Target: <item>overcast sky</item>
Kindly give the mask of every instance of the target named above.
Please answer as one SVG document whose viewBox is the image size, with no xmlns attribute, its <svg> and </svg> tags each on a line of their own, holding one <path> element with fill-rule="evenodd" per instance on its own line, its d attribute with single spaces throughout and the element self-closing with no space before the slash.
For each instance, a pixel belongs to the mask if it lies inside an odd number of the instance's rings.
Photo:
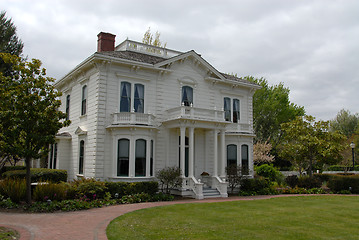
<svg viewBox="0 0 359 240">
<path fill-rule="evenodd" d="M 184 0 L 180 1 L 158 1 L 82 0 L 50 0 L 46 1 L 28 0 L 0 0 L 1 10 L 5 10 L 17 27 L 17 33 L 24 43 L 24 55 L 41 60 L 49 76 L 59 79 L 86 58 L 95 52 L 97 47 L 97 34 L 102 31 L 116 34 L 116 45 L 128 38 L 140 42 L 145 31 L 150 27 L 154 33 L 157 29 L 161 34 L 161 40 L 167 43 L 168 48 L 181 51 L 194 50 L 198 53 L 218 70 L 227 73 L 237 73 L 239 77 L 249 75 L 266 78 L 271 86 L 281 82 L 290 89 L 290 98 L 293 103 L 305 107 L 306 113 L 322 120 L 332 120 L 341 108 L 347 109 L 354 113 L 359 112 L 359 0 L 334 1 L 330 0 L 271 1 L 267 0 L 205 1 Z"/>
</svg>

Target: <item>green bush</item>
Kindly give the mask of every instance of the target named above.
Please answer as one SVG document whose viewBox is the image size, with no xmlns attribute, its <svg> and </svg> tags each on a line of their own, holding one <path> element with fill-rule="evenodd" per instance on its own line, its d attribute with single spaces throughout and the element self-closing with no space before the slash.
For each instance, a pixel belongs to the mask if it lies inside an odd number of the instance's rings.
<svg viewBox="0 0 359 240">
<path fill-rule="evenodd" d="M 31 176 L 31 182 L 43 182 L 47 181 L 52 182 L 66 182 L 67 180 L 67 171 L 65 170 L 52 169 L 40 168 L 33 168 L 30 170 Z M 26 170 L 16 170 L 12 171 L 8 171 L 4 173 L 3 172 L 3 177 L 8 178 L 21 179 L 25 179 L 26 175 Z"/>
<path fill-rule="evenodd" d="M 6 179 L 2 181 L 0 181 L 0 194 L 11 199 L 11 201 L 18 203 L 21 201 L 23 201 L 25 199 L 26 189 L 26 181 L 23 179 Z"/>
<path fill-rule="evenodd" d="M 67 192 L 70 187 L 67 183 L 46 183 L 48 182 L 41 184 L 36 186 L 33 192 L 33 199 L 36 201 L 45 201 L 50 200 L 55 201 L 53 200 L 61 201 L 67 199 Z"/>
<path fill-rule="evenodd" d="M 111 194 L 112 198 L 116 198 L 115 197 L 116 192 L 118 194 L 117 198 L 121 198 L 123 196 L 137 194 L 142 193 L 146 193 L 152 195 L 156 194 L 158 190 L 158 183 L 153 181 L 149 181 L 151 182 L 137 182 L 133 183 L 121 182 L 105 182 L 105 186 L 107 187 L 107 191 Z"/>
<path fill-rule="evenodd" d="M 273 187 L 271 183 L 268 179 L 261 177 L 257 178 L 251 179 L 243 179 L 241 182 L 240 191 L 240 195 L 266 195 L 277 194 L 277 192 Z"/>
<path fill-rule="evenodd" d="M 308 176 L 302 176 L 298 178 L 298 181 L 297 186 L 301 188 L 311 189 L 312 188 L 320 188 L 322 184 L 322 182 L 318 176 L 314 175 L 312 177 Z"/>
<path fill-rule="evenodd" d="M 298 184 L 298 177 L 295 175 L 291 175 L 293 176 L 289 176 L 285 178 L 285 180 L 286 184 L 292 188 L 295 188 Z"/>
<path fill-rule="evenodd" d="M 359 175 L 351 175 L 347 176 L 341 175 L 333 175 L 328 182 L 327 185 L 333 192 L 337 193 L 343 191 L 350 191 L 350 192 L 355 194 L 359 194 Z"/>
<path fill-rule="evenodd" d="M 0 195 L 0 208 L 11 209 L 18 208 L 18 204 L 17 204 L 10 199 L 9 197 L 7 198 L 6 198 L 2 195 Z"/>
<path fill-rule="evenodd" d="M 26 166 L 3 166 L 0 170 L 0 174 L 1 176 L 4 172 L 18 170 L 25 170 L 26 168 Z"/>
<path fill-rule="evenodd" d="M 344 171 L 349 168 L 351 171 L 352 169 L 352 165 L 348 166 L 338 165 L 332 165 L 328 167 L 327 171 Z M 354 171 L 359 171 L 359 165 L 355 165 L 354 167 Z"/>
<path fill-rule="evenodd" d="M 256 168 L 256 173 L 259 177 L 260 176 L 267 178 L 271 181 L 281 183 L 283 179 L 283 177 L 282 173 L 271 165 L 265 164 L 262 165 Z"/>
<path fill-rule="evenodd" d="M 105 182 L 99 181 L 98 181 L 95 179 L 86 179 L 84 180 L 78 184 L 77 189 L 76 189 L 79 196 L 87 198 L 91 200 L 104 198 L 106 191 L 107 193 L 107 188 L 105 184 Z"/>
<path fill-rule="evenodd" d="M 170 192 L 170 188 L 171 189 L 181 186 L 182 182 L 181 174 L 181 170 L 177 167 L 166 167 L 166 168 L 159 170 L 156 175 L 161 185 L 161 189 L 163 193 L 164 191 L 168 194 Z"/>
</svg>

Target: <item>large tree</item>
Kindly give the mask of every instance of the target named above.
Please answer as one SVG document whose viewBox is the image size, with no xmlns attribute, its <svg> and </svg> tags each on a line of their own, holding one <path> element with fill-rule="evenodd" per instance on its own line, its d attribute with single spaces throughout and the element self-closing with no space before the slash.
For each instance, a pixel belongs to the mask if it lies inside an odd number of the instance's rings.
<svg viewBox="0 0 359 240">
<path fill-rule="evenodd" d="M 256 136 L 255 141 L 262 142 L 270 141 L 274 149 L 280 142 L 281 130 L 280 125 L 283 123 L 288 122 L 294 119 L 298 116 L 303 116 L 305 113 L 304 107 L 297 106 L 296 104 L 290 102 L 289 95 L 290 90 L 281 83 L 277 85 L 270 86 L 265 78 L 255 78 L 251 76 L 248 76 L 243 79 L 259 84 L 262 88 L 256 91 L 253 97 L 253 111 L 254 131 Z"/>
<path fill-rule="evenodd" d="M 61 93 L 57 92 L 53 85 L 54 79 L 46 76 L 46 70 L 41 67 L 41 62 L 37 59 L 27 62 L 16 56 L 5 53 L 0 53 L 0 58 L 7 64 L 11 64 L 13 69 L 13 74 L 10 76 L 6 76 L 0 71 L 0 151 L 9 155 L 14 155 L 19 157 L 25 159 L 26 169 L 26 183 L 27 185 L 26 198 L 27 203 L 31 204 L 30 160 L 37 159 L 47 152 L 48 145 L 54 142 L 55 135 L 61 127 L 68 125 L 70 121 L 62 121 L 66 118 L 66 114 L 58 110 L 61 103 L 59 99 Z"/>
<path fill-rule="evenodd" d="M 292 121 L 281 125 L 283 132 L 283 143 L 281 151 L 281 155 L 289 160 L 298 167 L 309 171 L 310 177 L 312 174 L 313 165 L 317 163 L 320 164 L 334 164 L 339 162 L 342 158 L 341 152 L 344 148 L 345 140 L 346 140 L 345 136 L 337 132 L 333 132 L 329 131 L 329 121 L 315 121 L 315 118 L 311 116 L 305 116 L 303 117 L 298 117 Z"/>
<path fill-rule="evenodd" d="M 339 111 L 334 119 L 330 121 L 330 126 L 332 131 L 338 131 L 343 134 L 347 136 L 347 138 L 350 138 L 358 129 L 359 125 L 359 117 L 358 113 L 354 114 L 353 114 L 348 110 L 343 109 Z"/>
<path fill-rule="evenodd" d="M 22 54 L 23 48 L 23 43 L 18 37 L 16 33 L 16 27 L 13 23 L 11 17 L 10 19 L 6 18 L 6 13 L 7 12 L 3 11 L 0 14 L 0 52 L 4 53 L 8 53 L 12 55 L 20 56 Z M 7 75 L 11 74 L 11 65 L 7 64 L 5 64 L 0 58 L 0 71 Z"/>
</svg>

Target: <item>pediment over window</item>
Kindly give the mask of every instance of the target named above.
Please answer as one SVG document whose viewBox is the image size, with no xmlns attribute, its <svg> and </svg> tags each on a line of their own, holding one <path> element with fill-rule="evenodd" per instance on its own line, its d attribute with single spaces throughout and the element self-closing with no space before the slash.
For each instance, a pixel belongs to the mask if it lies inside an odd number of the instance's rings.
<svg viewBox="0 0 359 240">
<path fill-rule="evenodd" d="M 68 132 L 62 132 L 55 135 L 56 139 L 72 139 L 72 137 L 70 133 Z"/>
<path fill-rule="evenodd" d="M 87 130 L 85 127 L 81 126 L 80 126 L 76 129 L 75 134 L 78 135 L 87 135 Z"/>
<path fill-rule="evenodd" d="M 181 85 L 184 86 L 188 85 L 194 87 L 195 89 L 197 85 L 197 81 L 194 79 L 190 77 L 186 76 L 184 77 L 183 77 L 179 79 L 178 80 Z"/>
</svg>

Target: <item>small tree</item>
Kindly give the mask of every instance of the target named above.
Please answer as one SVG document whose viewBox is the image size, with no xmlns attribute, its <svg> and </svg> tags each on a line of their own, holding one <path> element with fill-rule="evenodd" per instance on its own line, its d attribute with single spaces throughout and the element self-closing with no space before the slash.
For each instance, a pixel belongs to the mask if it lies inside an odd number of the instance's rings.
<svg viewBox="0 0 359 240">
<path fill-rule="evenodd" d="M 257 142 L 257 143 L 253 145 L 253 160 L 254 164 L 258 165 L 272 163 L 274 160 L 274 156 L 271 155 L 270 152 L 272 148 L 272 145 L 268 142 L 267 141 L 263 143 L 261 142 Z"/>
<path fill-rule="evenodd" d="M 241 166 L 238 166 L 233 164 L 228 167 L 226 167 L 226 171 L 227 175 L 228 186 L 231 190 L 232 195 L 234 193 L 234 189 L 240 186 L 240 184 L 243 178 L 242 171 L 243 170 Z"/>
<path fill-rule="evenodd" d="M 0 53 L 0 58 L 7 64 L 11 64 L 13 69 L 13 75 L 7 76 L 2 72 L 0 72 L 0 152 L 10 155 L 25 159 L 26 169 L 26 203 L 31 204 L 31 192 L 30 163 L 31 159 L 37 159 L 44 155 L 48 150 L 48 145 L 54 142 L 55 135 L 61 127 L 69 125 L 70 121 L 60 121 L 66 118 L 66 114 L 58 110 L 61 103 L 59 99 L 61 93 L 57 92 L 53 85 L 54 79 L 46 77 L 46 70 L 41 68 L 41 62 L 35 58 L 30 62 L 26 62 L 20 58 L 6 53 Z"/>
<path fill-rule="evenodd" d="M 151 32 L 150 26 L 147 31 L 145 33 L 142 40 L 142 43 L 158 47 L 166 48 L 167 43 L 162 44 L 161 40 L 160 39 L 160 35 L 161 35 L 157 30 L 154 38 L 153 35 Z"/>
<path fill-rule="evenodd" d="M 162 191 L 163 192 L 165 188 L 165 192 L 168 194 L 170 193 L 170 189 L 182 186 L 181 171 L 178 167 L 167 167 L 163 169 L 158 171 L 157 174 L 157 178 L 159 181 L 161 185 L 161 189 Z"/>
<path fill-rule="evenodd" d="M 304 167 L 308 166 L 309 174 L 311 177 L 314 163 L 327 164 L 333 164 L 339 162 L 342 157 L 340 153 L 344 148 L 345 136 L 337 132 L 329 132 L 329 122 L 320 121 L 316 122 L 314 117 L 310 116 L 306 116 L 304 117 L 298 117 L 294 120 L 288 123 L 285 123 L 281 125 L 284 132 L 284 143 L 282 147 L 281 155 L 285 157 L 298 166 Z"/>
</svg>

